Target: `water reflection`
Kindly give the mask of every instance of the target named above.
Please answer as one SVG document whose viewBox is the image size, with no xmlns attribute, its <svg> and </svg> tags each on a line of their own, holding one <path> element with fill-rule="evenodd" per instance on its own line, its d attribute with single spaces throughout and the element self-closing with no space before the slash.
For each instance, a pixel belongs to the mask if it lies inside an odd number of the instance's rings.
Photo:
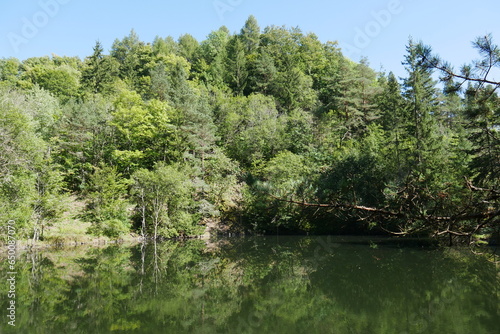
<svg viewBox="0 0 500 334">
<path fill-rule="evenodd" d="M 439 250 L 369 242 L 365 239 L 325 237 L 264 237 L 226 240 L 217 247 L 208 247 L 200 240 L 141 245 L 130 247 L 111 246 L 106 248 L 79 249 L 25 253 L 18 259 L 17 308 L 16 329 L 12 330 L 4 319 L 0 328 L 7 333 L 288 333 L 497 333 L 500 320 L 497 269 L 488 262 L 455 249 Z M 6 309 L 7 303 L 2 297 L 2 310 Z"/>
</svg>

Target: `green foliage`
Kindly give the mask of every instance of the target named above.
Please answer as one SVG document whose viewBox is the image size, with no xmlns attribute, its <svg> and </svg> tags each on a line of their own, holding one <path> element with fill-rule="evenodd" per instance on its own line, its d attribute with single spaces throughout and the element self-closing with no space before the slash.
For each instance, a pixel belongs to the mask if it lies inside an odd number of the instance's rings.
<svg viewBox="0 0 500 334">
<path fill-rule="evenodd" d="M 324 60 L 321 62 L 322 66 L 318 66 L 317 71 L 314 76 L 315 80 L 314 88 L 318 93 L 318 97 L 323 107 L 319 109 L 325 111 L 339 109 L 338 97 L 340 97 L 341 92 L 344 88 L 342 84 L 342 77 L 345 64 L 348 60 L 344 58 L 340 50 L 335 43 L 329 42 L 322 46 L 324 51 Z"/>
<path fill-rule="evenodd" d="M 18 59 L 14 58 L 7 58 L 9 59 L 2 58 L 0 61 L 0 86 L 13 87 L 16 85 L 19 79 L 19 71 L 21 63 Z"/>
<path fill-rule="evenodd" d="M 264 177 L 264 181 L 269 183 L 270 188 L 277 197 L 288 198 L 291 194 L 296 194 L 300 185 L 308 181 L 311 177 L 311 166 L 307 166 L 307 161 L 305 157 L 286 151 L 282 151 L 269 161 L 265 166 L 260 173 Z M 304 197 L 299 194 L 299 198 Z"/>
<path fill-rule="evenodd" d="M 50 92 L 64 101 L 72 97 L 77 97 L 80 84 L 80 77 L 81 73 L 78 69 L 66 64 L 59 65 L 52 64 L 43 66 L 41 65 L 36 65 L 27 69 L 24 75 L 30 79 L 32 85 L 36 84 Z"/>
<path fill-rule="evenodd" d="M 215 216 L 223 216 L 238 208 L 241 195 L 240 188 L 240 170 L 239 165 L 228 157 L 219 149 L 215 149 L 212 153 L 207 155 L 203 162 L 201 177 L 204 185 L 202 190 L 206 195 L 207 202 L 213 205 L 216 212 Z"/>
<path fill-rule="evenodd" d="M 68 195 L 63 192 L 65 185 L 63 175 L 59 166 L 53 163 L 50 151 L 45 154 L 43 159 L 40 164 L 35 167 L 34 171 L 36 176 L 35 183 L 35 196 L 32 203 L 33 213 L 31 219 L 34 222 L 33 227 L 33 238 L 35 241 L 44 237 L 44 229 L 62 218 L 63 213 L 67 209 L 66 204 Z"/>
<path fill-rule="evenodd" d="M 154 55 L 152 46 L 141 42 L 134 30 L 131 30 L 130 34 L 121 40 L 116 39 L 113 44 L 110 54 L 119 64 L 119 77 L 127 83 L 129 87 L 137 91 L 142 94 L 147 94 L 151 81 L 149 73 L 154 64 Z"/>
<path fill-rule="evenodd" d="M 180 105 L 189 93 L 188 75 L 190 71 L 190 65 L 185 58 L 172 54 L 157 57 L 157 62 L 155 66 L 151 71 L 151 89 L 155 97 L 156 97 L 163 101 L 171 101 L 174 106 Z"/>
<path fill-rule="evenodd" d="M 119 63 L 116 59 L 109 56 L 104 56 L 102 46 L 99 41 L 98 41 L 94 47 L 94 52 L 92 56 L 88 57 L 85 61 L 84 68 L 82 69 L 81 80 L 82 88 L 88 90 L 91 94 L 106 93 L 110 93 L 114 90 L 112 84 L 117 79 Z"/>
<path fill-rule="evenodd" d="M 226 27 L 221 27 L 219 30 L 211 32 L 207 37 L 207 39 L 200 44 L 200 49 L 201 57 L 199 66 L 204 69 L 201 77 L 203 78 L 206 83 L 221 88 L 225 86 L 224 81 L 225 64 L 227 57 L 227 50 L 226 50 L 230 35 Z"/>
<path fill-rule="evenodd" d="M 109 123 L 111 120 L 111 104 L 100 96 L 96 95 L 83 102 L 70 101 L 64 105 L 62 115 L 57 124 L 56 130 L 51 140 L 55 145 L 55 149 L 57 153 L 54 157 L 55 161 L 62 166 L 65 176 L 65 180 L 69 189 L 76 191 L 84 190 L 87 185 L 89 177 L 93 172 L 93 166 L 97 167 L 101 163 L 110 162 L 115 140 L 114 132 Z"/>
<path fill-rule="evenodd" d="M 260 28 L 258 24 L 257 19 L 252 15 L 250 15 L 246 22 L 241 30 L 240 34 L 243 44 L 245 48 L 245 54 L 250 55 L 256 53 L 258 49 L 260 42 Z"/>
<path fill-rule="evenodd" d="M 58 219 L 62 198 L 72 191 L 88 202 L 86 219 L 93 222 L 92 233 L 116 238 L 128 231 L 127 198 L 135 205 L 135 222 L 145 236 L 164 237 L 197 234 L 201 228 L 197 224 L 206 219 L 238 221 L 253 230 L 328 231 L 328 223 L 343 221 L 342 228 L 355 223 L 359 232 L 380 224 L 399 232 L 450 235 L 490 234 L 496 231 L 500 157 L 498 83 L 479 76 L 482 70 L 499 66 L 498 48 L 487 35 L 473 42 L 482 60 L 462 69 L 459 79 L 471 82 L 465 91 L 465 82 L 455 82 L 452 68 L 430 54 L 430 49 L 410 39 L 404 61 L 408 76 L 400 81 L 392 74 L 376 73 L 365 58 L 358 63 L 345 58 L 336 42 L 322 43 L 315 34 L 281 26 L 260 27 L 255 17 L 250 16 L 238 33 L 232 34 L 225 26 L 213 31 L 201 43 L 188 33 L 177 39 L 157 36 L 152 43 L 144 43 L 132 29 L 129 35 L 114 41 L 108 56 L 99 41 L 83 62 L 77 58 L 50 56 L 18 60 L 14 58 L 0 59 L 0 218 L 16 217 L 27 235 Z M 442 94 L 433 78 L 434 68 L 445 71 L 445 85 Z"/>
<path fill-rule="evenodd" d="M 271 86 L 271 93 L 276 99 L 278 107 L 282 110 L 287 111 L 297 108 L 301 108 L 310 110 L 316 108 L 317 93 L 312 89 L 313 81 L 311 77 L 305 74 L 299 68 L 291 68 L 282 72 L 278 72 Z"/>
<path fill-rule="evenodd" d="M 475 177 L 479 185 L 490 186 L 494 186 L 497 190 L 500 185 L 498 177 L 500 174 L 500 138 L 499 134 L 500 122 L 500 117 L 499 113 L 500 105 L 500 99 L 492 86 L 488 86 L 484 88 L 476 87 L 470 87 L 467 93 L 467 106 L 465 112 L 466 119 L 470 121 L 468 126 L 469 132 L 469 138 L 473 145 L 471 149 L 473 156 L 470 167 L 478 173 Z"/>
<path fill-rule="evenodd" d="M 150 166 L 156 161 L 166 161 L 170 156 L 168 144 L 172 126 L 169 121 L 173 111 L 167 103 L 157 100 L 143 101 L 140 95 L 133 91 L 124 90 L 117 97 L 114 103 L 115 109 L 109 124 L 115 128 L 117 132 L 117 143 L 113 156 L 120 169 L 130 175 L 136 169 L 141 167 Z"/>
<path fill-rule="evenodd" d="M 56 127 L 62 115 L 62 111 L 58 99 L 52 95 L 52 94 L 36 85 L 27 93 L 26 100 L 26 104 L 23 108 L 29 113 L 34 123 L 34 131 L 42 136 L 46 140 L 53 136 Z"/>
<path fill-rule="evenodd" d="M 340 202 L 353 203 L 356 205 L 377 206 L 381 204 L 382 198 L 382 192 L 385 182 L 383 171 L 377 160 L 375 155 L 367 153 L 356 151 L 351 152 L 325 172 L 320 182 L 320 196 L 321 202 L 328 203 L 335 203 Z"/>
<path fill-rule="evenodd" d="M 178 46 L 177 44 L 171 36 L 165 37 L 167 38 L 162 38 L 158 36 L 156 36 L 154 40 L 152 45 L 153 49 L 153 53 L 157 56 L 161 54 L 162 55 L 166 55 L 178 53 Z"/>
<path fill-rule="evenodd" d="M 312 184 L 316 177 L 314 167 L 306 158 L 288 151 L 282 151 L 265 164 L 254 169 L 254 177 L 260 180 L 251 185 L 244 194 L 248 207 L 246 215 L 255 230 L 259 232 L 277 232 L 280 228 L 291 231 L 310 230 L 310 225 L 307 219 L 307 215 L 302 208 L 292 203 L 286 202 L 286 200 L 307 201 L 314 195 L 315 189 Z"/>
<path fill-rule="evenodd" d="M 87 203 L 84 215 L 85 220 L 93 224 L 89 230 L 90 233 L 98 236 L 102 235 L 112 238 L 117 238 L 126 233 L 130 230 L 128 207 L 128 201 L 125 199 L 129 182 L 118 173 L 115 167 L 105 166 L 101 168 L 97 168 L 91 176 L 89 182 L 89 186 L 87 192 Z"/>
<path fill-rule="evenodd" d="M 366 332 L 376 334 L 402 333 L 406 331 L 436 333 L 495 333 L 498 326 L 497 269 L 494 264 L 456 249 L 434 250 L 420 250 L 410 246 L 402 247 L 382 242 L 372 243 L 363 238 L 313 236 L 297 238 L 273 237 L 259 238 L 230 238 L 214 252 L 207 252 L 204 241 L 192 240 L 181 242 L 169 241 L 130 247 L 115 245 L 94 248 L 78 247 L 28 253 L 17 259 L 16 302 L 16 326 L 42 333 L 106 333 L 110 332 L 171 333 L 194 333 L 202 326 L 207 333 L 329 333 L 341 334 Z M 2 323 L 0 328 L 8 334 L 11 330 L 7 323 Z M 9 279 L 5 269 L 0 275 L 1 280 Z M 8 298 L 3 298 L 1 306 L 7 308 Z"/>
<path fill-rule="evenodd" d="M 30 95 L 26 96 L 14 91 L 1 90 L 0 95 L 0 153 L 0 219 L 5 221 L 14 220 L 20 231 L 20 236 L 33 236 L 32 232 L 35 231 L 34 240 L 39 237 L 39 228 L 49 224 L 61 214 L 61 190 L 63 186 L 61 174 L 53 163 L 51 157 L 50 148 L 41 136 L 47 132 L 37 133 L 38 128 L 41 132 L 39 120 L 49 119 L 53 110 L 41 108 L 37 110 L 31 110 L 26 106 L 33 106 L 32 102 L 38 100 Z M 34 231 L 32 227 L 29 223 L 33 223 Z M 35 91 L 35 95 L 41 91 Z"/>
<path fill-rule="evenodd" d="M 179 47 L 179 55 L 181 56 L 191 63 L 193 63 L 197 55 L 199 45 L 198 41 L 191 35 L 189 34 L 185 34 L 181 36 L 180 36 L 178 41 Z"/>
<path fill-rule="evenodd" d="M 348 138 L 355 137 L 362 135 L 368 125 L 379 117 L 378 111 L 375 107 L 375 99 L 380 90 L 377 84 L 376 77 L 376 73 L 368 67 L 366 60 L 362 60 L 360 64 L 344 63 L 342 78 L 343 87 L 345 87 L 336 101 L 338 107 L 337 111 L 344 120 L 344 126 L 346 130 L 345 136 Z"/>
<path fill-rule="evenodd" d="M 158 163 L 153 170 L 140 169 L 132 175 L 133 182 L 132 187 L 133 201 L 136 206 L 136 214 L 143 235 L 148 235 L 155 239 L 161 237 L 165 238 L 196 234 L 198 230 L 194 219 L 196 215 L 191 212 L 194 205 L 192 195 L 193 185 L 184 171 L 180 170 L 180 166 L 170 166 L 163 163 Z"/>
<path fill-rule="evenodd" d="M 228 81 L 232 90 L 238 95 L 242 95 L 247 85 L 248 74 L 247 67 L 247 58 L 245 52 L 245 44 L 239 36 L 233 36 L 228 44 L 227 50 L 228 56 L 227 63 Z"/>
<path fill-rule="evenodd" d="M 244 165 L 249 166 L 256 161 L 269 159 L 281 150 L 284 146 L 284 140 L 285 118 L 277 111 L 273 99 L 259 94 L 255 94 L 245 98 L 231 98 L 220 106 L 218 113 L 220 134 L 230 157 L 238 161 Z"/>
<path fill-rule="evenodd" d="M 300 109 L 293 109 L 286 118 L 285 133 L 285 147 L 290 151 L 298 154 L 309 151 L 313 147 L 314 135 L 313 129 L 315 125 L 312 114 Z"/>
</svg>

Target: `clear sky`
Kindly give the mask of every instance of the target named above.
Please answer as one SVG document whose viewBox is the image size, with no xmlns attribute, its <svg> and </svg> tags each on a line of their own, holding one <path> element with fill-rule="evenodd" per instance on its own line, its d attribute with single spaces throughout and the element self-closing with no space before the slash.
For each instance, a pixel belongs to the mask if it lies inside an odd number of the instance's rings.
<svg viewBox="0 0 500 334">
<path fill-rule="evenodd" d="M 212 31 L 225 24 L 231 32 L 238 32 L 250 14 L 254 15 L 262 28 L 269 25 L 300 27 L 304 33 L 314 32 L 321 41 L 338 41 L 345 54 L 357 62 L 362 57 L 367 57 L 373 69 L 391 71 L 402 77 L 405 73 L 401 64 L 409 36 L 428 44 L 445 59 L 458 66 L 475 58 L 477 54 L 470 46 L 475 37 L 491 33 L 496 41 L 500 43 L 500 4 L 499 0 L 453 1 L 425 0 L 329 0 L 288 1 L 282 0 L 144 0 L 140 1 L 112 0 L 0 0 L 0 57 L 15 57 L 20 59 L 55 54 L 61 56 L 78 56 L 82 59 L 91 54 L 96 40 L 100 40 L 105 49 L 109 50 L 114 40 L 128 35 L 132 27 L 144 42 L 152 42 L 155 36 L 178 38 L 182 34 L 189 33 L 201 41 Z"/>
</svg>

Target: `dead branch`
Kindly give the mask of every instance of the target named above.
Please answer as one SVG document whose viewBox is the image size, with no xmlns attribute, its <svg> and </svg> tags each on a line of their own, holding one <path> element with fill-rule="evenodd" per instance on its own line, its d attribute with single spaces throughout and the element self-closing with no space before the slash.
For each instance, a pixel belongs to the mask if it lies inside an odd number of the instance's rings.
<svg viewBox="0 0 500 334">
<path fill-rule="evenodd" d="M 404 217 L 404 214 L 398 212 L 394 212 L 382 209 L 373 208 L 364 206 L 345 204 L 346 203 L 340 204 L 328 204 L 310 203 L 302 201 L 303 202 L 293 200 L 285 199 L 275 196 L 271 194 L 267 194 L 272 198 L 279 201 L 308 207 L 327 208 L 350 209 L 379 214 L 396 217 Z"/>
<path fill-rule="evenodd" d="M 298 205 L 307 207 L 326 208 L 334 208 L 348 210 L 356 210 L 369 213 L 382 215 L 383 216 L 399 218 L 405 218 L 409 215 L 402 212 L 395 212 L 384 209 L 375 208 L 351 204 L 339 203 L 326 204 L 316 203 L 310 203 L 303 201 L 302 202 L 289 199 L 285 199 L 269 194 L 268 195 L 272 198 L 279 201 Z M 488 219 L 500 216 L 500 210 L 491 210 L 484 212 L 479 212 L 467 214 L 462 213 L 457 215 L 445 216 L 423 215 L 416 217 L 417 219 L 426 221 L 445 222 L 455 222 L 480 219 Z"/>
</svg>

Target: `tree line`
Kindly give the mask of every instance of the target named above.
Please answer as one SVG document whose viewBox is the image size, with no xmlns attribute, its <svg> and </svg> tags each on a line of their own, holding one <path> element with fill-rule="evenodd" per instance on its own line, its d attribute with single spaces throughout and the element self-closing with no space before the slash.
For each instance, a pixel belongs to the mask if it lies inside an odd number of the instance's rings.
<svg viewBox="0 0 500 334">
<path fill-rule="evenodd" d="M 499 66 L 500 52 L 489 34 L 473 42 L 481 58 L 455 72 L 451 66 L 432 54 L 431 48 L 410 38 L 403 61 L 406 71 L 405 78 L 372 70 L 367 60 L 355 62 L 345 57 L 336 42 L 321 42 L 315 34 L 281 26 L 260 27 L 252 15 L 237 34 L 224 27 L 212 32 L 201 43 L 188 33 L 177 38 L 157 36 L 152 43 L 142 42 L 133 30 L 125 38 L 115 40 L 108 55 L 97 41 L 91 55 L 82 60 L 76 57 L 0 58 L 0 220 L 15 219 L 26 237 L 40 239 L 44 228 L 62 217 L 69 194 L 76 195 L 86 203 L 83 219 L 92 223 L 89 233 L 116 237 L 134 230 L 146 237 L 175 237 L 199 234 L 207 220 L 219 221 L 238 229 L 258 233 L 387 233 L 401 235 L 425 235 L 450 240 L 461 237 L 477 243 L 499 232 L 500 163 L 498 82 L 490 79 L 490 72 Z M 442 75 L 440 84 L 435 74 Z"/>
</svg>

